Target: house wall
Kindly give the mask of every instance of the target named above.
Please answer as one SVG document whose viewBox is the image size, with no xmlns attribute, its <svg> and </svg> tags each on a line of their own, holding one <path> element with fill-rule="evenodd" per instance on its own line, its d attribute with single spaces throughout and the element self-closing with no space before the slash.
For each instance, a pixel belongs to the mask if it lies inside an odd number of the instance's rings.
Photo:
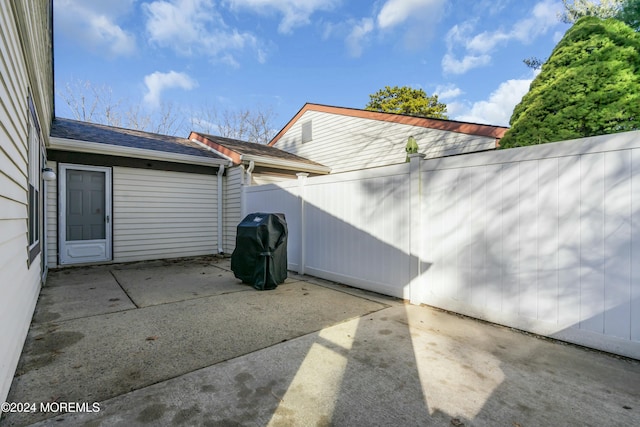
<svg viewBox="0 0 640 427">
<path fill-rule="evenodd" d="M 223 243 L 224 253 L 231 254 L 235 248 L 235 243 L 237 226 L 242 219 L 241 205 L 242 201 L 242 191 L 243 167 L 235 167 L 227 169 L 225 178 L 223 182 L 223 228 L 224 232 Z"/>
<path fill-rule="evenodd" d="M 411 163 L 368 170 L 306 179 L 306 185 L 274 184 L 245 188 L 246 206 L 253 211 L 286 212 L 289 229 L 290 268 L 327 279 L 423 303 L 509 326 L 610 352 L 640 359 L 640 131 L 565 142 L 429 160 L 412 159 Z"/>
<path fill-rule="evenodd" d="M 45 253 L 47 258 L 47 265 L 50 267 L 54 267 L 58 265 L 58 245 L 57 226 L 58 204 L 57 198 L 58 192 L 57 188 L 58 180 L 46 183 L 46 192 L 45 209 L 46 215 L 45 219 L 46 223 L 46 249 Z M 49 160 L 46 166 L 51 168 L 58 174 L 57 162 Z"/>
<path fill-rule="evenodd" d="M 282 137 L 276 142 L 275 147 L 330 167 L 333 173 L 357 170 L 405 162 L 406 158 L 405 146 L 409 136 L 414 136 L 419 146 L 419 152 L 431 158 L 495 149 L 495 138 L 470 135 L 389 122 L 347 116 L 316 111 L 306 111 Z M 312 141 L 302 143 L 302 125 L 308 121 L 312 122 Z"/>
<path fill-rule="evenodd" d="M 0 276 L 0 401 L 6 400 L 39 293 L 42 274 L 42 257 L 38 254 L 29 265 L 27 228 L 28 220 L 28 118 L 30 114 L 27 100 L 31 92 L 42 133 L 41 138 L 47 145 L 52 108 L 52 76 L 49 29 L 49 3 L 44 1 L 37 2 L 3 1 L 0 5 L 0 26 L 2 33 L 0 40 Z"/>
<path fill-rule="evenodd" d="M 207 175 L 168 171 L 120 167 L 113 167 L 113 262 L 126 262 L 167 258 L 173 258 L 213 254 L 217 252 L 217 180 L 215 175 Z M 47 249 L 48 262 L 52 266 L 58 265 L 57 242 L 57 187 L 55 183 L 48 188 L 48 226 L 49 239 Z M 57 163 L 50 161 L 48 166 L 57 168 Z"/>
<path fill-rule="evenodd" d="M 124 262 L 163 258 L 192 256 L 216 253 L 217 237 L 217 183 L 215 175 L 199 175 L 186 173 L 113 167 L 113 248 L 114 262 Z"/>
</svg>

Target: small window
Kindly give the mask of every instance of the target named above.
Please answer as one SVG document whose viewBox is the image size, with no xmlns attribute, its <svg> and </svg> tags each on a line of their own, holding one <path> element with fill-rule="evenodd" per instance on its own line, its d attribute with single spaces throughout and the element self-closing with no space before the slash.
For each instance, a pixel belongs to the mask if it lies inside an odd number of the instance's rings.
<svg viewBox="0 0 640 427">
<path fill-rule="evenodd" d="M 41 170 L 43 162 L 43 151 L 40 136 L 40 129 L 32 99 L 29 96 L 28 145 L 28 249 L 28 258 L 30 265 L 40 252 L 41 192 Z"/>
<path fill-rule="evenodd" d="M 302 143 L 304 143 L 308 142 L 312 140 L 312 122 L 313 121 L 309 120 L 307 121 L 302 123 L 301 126 L 302 139 Z"/>
</svg>

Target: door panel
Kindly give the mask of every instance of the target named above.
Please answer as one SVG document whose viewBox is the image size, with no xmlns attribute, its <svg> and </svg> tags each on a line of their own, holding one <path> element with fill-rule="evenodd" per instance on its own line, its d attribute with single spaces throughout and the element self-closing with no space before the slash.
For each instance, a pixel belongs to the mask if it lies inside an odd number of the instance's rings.
<svg viewBox="0 0 640 427">
<path fill-rule="evenodd" d="M 60 264 L 67 264 L 106 261 L 111 259 L 111 228 L 110 224 L 111 206 L 111 168 L 61 164 L 60 169 L 61 180 L 60 197 Z"/>
<path fill-rule="evenodd" d="M 104 239 L 106 234 L 105 193 L 105 172 L 74 170 L 67 170 L 67 180 L 66 184 L 67 198 L 67 241 L 85 240 Z"/>
</svg>

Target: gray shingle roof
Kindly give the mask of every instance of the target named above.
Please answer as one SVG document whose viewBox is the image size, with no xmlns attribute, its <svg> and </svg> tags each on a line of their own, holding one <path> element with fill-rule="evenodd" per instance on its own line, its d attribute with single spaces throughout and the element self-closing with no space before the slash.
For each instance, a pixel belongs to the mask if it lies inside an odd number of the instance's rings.
<svg viewBox="0 0 640 427">
<path fill-rule="evenodd" d="M 293 161 L 311 165 L 322 166 L 321 164 L 274 147 L 266 145 L 244 141 L 218 136 L 210 135 L 198 132 L 198 134 L 215 143 L 234 151 L 239 154 L 252 155 L 256 156 L 269 157 L 275 159 Z"/>
<path fill-rule="evenodd" d="M 197 156 L 209 158 L 222 159 L 222 157 L 196 143 L 184 138 L 115 127 L 78 121 L 64 118 L 54 118 L 51 129 L 51 136 L 68 139 L 126 147 L 158 151 L 162 152 Z"/>
</svg>

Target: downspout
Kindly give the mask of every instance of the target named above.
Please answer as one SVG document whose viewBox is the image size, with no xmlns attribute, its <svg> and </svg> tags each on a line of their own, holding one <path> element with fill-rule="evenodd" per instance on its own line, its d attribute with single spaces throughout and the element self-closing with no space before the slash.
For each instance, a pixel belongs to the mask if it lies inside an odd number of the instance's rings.
<svg viewBox="0 0 640 427">
<path fill-rule="evenodd" d="M 249 163 L 249 166 L 246 171 L 247 173 L 247 185 L 250 186 L 252 185 L 252 173 L 255 167 L 255 163 L 252 159 Z"/>
<path fill-rule="evenodd" d="M 217 184 L 218 188 L 217 195 L 217 218 L 218 240 L 218 254 L 224 254 L 223 237 L 223 176 L 225 169 L 225 165 L 220 165 L 218 170 L 217 177 Z"/>
</svg>

